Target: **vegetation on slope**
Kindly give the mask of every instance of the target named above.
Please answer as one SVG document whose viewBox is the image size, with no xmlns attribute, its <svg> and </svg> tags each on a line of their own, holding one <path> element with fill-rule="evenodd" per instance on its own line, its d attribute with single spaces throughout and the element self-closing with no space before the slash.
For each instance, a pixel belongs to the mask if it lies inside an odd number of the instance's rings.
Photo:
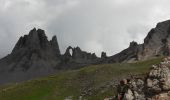
<svg viewBox="0 0 170 100">
<path fill-rule="evenodd" d="M 85 96 L 82 98 L 85 98 L 89 100 L 103 100 L 103 98 L 112 96 L 115 94 L 115 90 L 114 86 L 112 86 L 116 80 L 118 80 L 128 76 L 130 73 L 133 74 L 143 74 L 148 72 L 151 65 L 156 64 L 160 62 L 162 58 L 156 58 L 158 59 L 153 59 L 151 60 L 134 63 L 129 64 L 125 63 L 117 64 L 110 64 L 94 65 L 83 68 L 82 69 L 63 72 L 61 72 L 51 76 L 32 80 L 20 83 L 10 84 L 11 85 L 1 86 L 0 89 L 0 100 L 63 100 L 67 98 L 73 98 L 73 100 L 78 100 L 81 94 Z"/>
</svg>

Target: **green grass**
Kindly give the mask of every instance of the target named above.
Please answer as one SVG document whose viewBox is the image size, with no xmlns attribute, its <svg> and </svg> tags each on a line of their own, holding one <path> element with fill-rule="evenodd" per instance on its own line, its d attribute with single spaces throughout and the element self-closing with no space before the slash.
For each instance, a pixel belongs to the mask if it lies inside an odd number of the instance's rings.
<svg viewBox="0 0 170 100">
<path fill-rule="evenodd" d="M 160 62 L 162 58 L 156 58 L 158 59 L 153 59 L 151 60 L 128 64 L 127 63 L 117 64 L 110 64 L 94 65 L 90 66 L 77 70 L 68 71 L 57 73 L 57 74 L 42 78 L 32 80 L 20 83 L 12 84 L 0 87 L 0 100 L 63 100 L 67 97 L 72 97 L 73 99 L 74 100 L 78 100 L 78 98 L 82 91 L 87 89 L 91 89 L 91 95 L 83 97 L 89 100 L 103 100 L 103 98 L 112 96 L 116 93 L 114 88 L 110 88 L 102 93 L 102 89 L 100 87 L 104 85 L 104 84 L 113 80 L 125 78 L 129 73 L 134 74 L 143 74 L 148 72 L 151 65 L 156 64 Z"/>
</svg>

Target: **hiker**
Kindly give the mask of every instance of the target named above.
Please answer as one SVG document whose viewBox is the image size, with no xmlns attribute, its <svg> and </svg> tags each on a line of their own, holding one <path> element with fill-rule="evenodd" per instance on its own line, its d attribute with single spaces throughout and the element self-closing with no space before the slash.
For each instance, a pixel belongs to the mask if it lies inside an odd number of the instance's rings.
<svg viewBox="0 0 170 100">
<path fill-rule="evenodd" d="M 120 81 L 120 83 L 117 88 L 117 93 L 118 91 L 117 98 L 119 100 L 123 100 L 124 96 L 127 91 L 129 87 L 127 83 L 127 81 L 128 80 L 124 79 Z"/>
</svg>

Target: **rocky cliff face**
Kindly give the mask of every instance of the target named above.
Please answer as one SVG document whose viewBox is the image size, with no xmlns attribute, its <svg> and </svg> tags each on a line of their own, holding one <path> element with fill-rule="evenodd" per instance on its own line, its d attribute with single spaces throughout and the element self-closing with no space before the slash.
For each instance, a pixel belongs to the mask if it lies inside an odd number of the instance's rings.
<svg viewBox="0 0 170 100">
<path fill-rule="evenodd" d="M 146 37 L 143 44 L 137 44 L 135 41 L 131 42 L 129 47 L 121 52 L 113 56 L 109 57 L 109 59 L 107 59 L 107 62 L 129 62 L 133 61 L 144 60 L 155 57 L 160 56 L 166 56 L 170 55 L 170 20 L 166 20 L 168 21 L 161 22 L 157 24 L 155 28 L 151 29 L 151 30 Z"/>
<path fill-rule="evenodd" d="M 151 29 L 151 30 L 148 34 L 144 40 L 143 49 L 143 53 L 142 51 L 144 58 L 146 58 L 150 56 L 159 55 L 169 55 L 170 49 L 169 47 L 170 43 L 170 20 L 167 21 L 163 22 L 157 24 L 156 28 Z"/>
</svg>

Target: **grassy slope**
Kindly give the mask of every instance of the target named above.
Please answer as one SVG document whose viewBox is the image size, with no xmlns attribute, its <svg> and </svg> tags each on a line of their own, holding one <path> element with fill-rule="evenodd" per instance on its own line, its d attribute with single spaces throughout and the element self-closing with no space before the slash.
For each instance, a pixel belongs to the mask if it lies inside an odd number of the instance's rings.
<svg viewBox="0 0 170 100">
<path fill-rule="evenodd" d="M 110 88 L 109 90 L 102 92 L 100 91 L 102 90 L 96 90 L 105 83 L 110 81 L 114 79 L 119 79 L 123 77 L 128 75 L 129 73 L 138 74 L 146 73 L 149 69 L 149 68 L 152 64 L 156 64 L 160 62 L 161 58 L 158 59 L 154 59 L 147 61 L 139 62 L 131 64 L 125 64 L 127 63 L 121 64 L 110 64 L 96 65 L 90 66 L 77 70 L 70 71 L 58 73 L 58 74 L 43 78 L 41 78 L 21 83 L 12 84 L 7 86 L 1 86 L 0 89 L 0 100 L 62 100 L 67 97 L 71 96 L 76 100 L 77 100 L 81 92 L 84 88 L 91 88 L 95 89 L 92 96 L 85 97 L 89 100 L 103 100 L 104 97 L 113 96 L 114 94 L 114 88 Z"/>
</svg>

